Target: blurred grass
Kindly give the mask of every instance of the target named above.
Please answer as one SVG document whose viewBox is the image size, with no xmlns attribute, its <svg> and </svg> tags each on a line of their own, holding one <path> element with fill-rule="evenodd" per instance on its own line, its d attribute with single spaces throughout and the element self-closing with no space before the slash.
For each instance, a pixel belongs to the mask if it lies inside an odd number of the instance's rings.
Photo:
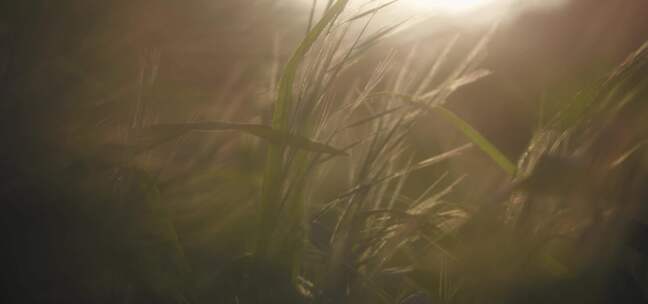
<svg viewBox="0 0 648 304">
<path fill-rule="evenodd" d="M 198 87 L 181 92 L 166 85 L 175 81 L 164 68 L 173 62 L 156 39 L 141 33 L 124 39 L 136 42 L 136 51 L 118 51 L 132 63 L 123 68 L 75 64 L 67 53 L 51 67 L 42 60 L 26 67 L 10 62 L 7 70 L 19 76 L 4 84 L 2 96 L 9 100 L 2 133 L 9 144 L 2 153 L 3 228 L 7 235 L 3 278 L 8 282 L 8 303 L 429 303 L 498 303 L 645 302 L 646 251 L 644 245 L 646 158 L 645 148 L 646 45 L 638 50 L 606 78 L 555 102 L 565 106 L 548 111 L 517 166 L 460 114 L 446 107 L 459 90 L 491 73 L 479 67 L 495 26 L 464 53 L 455 47 L 460 38 L 451 38 L 436 57 L 415 48 L 406 56 L 395 50 L 375 62 L 370 49 L 404 26 L 398 22 L 373 30 L 371 24 L 384 7 L 399 5 L 397 1 L 369 1 L 366 8 L 351 13 L 344 0 L 314 2 L 307 33 L 288 59 L 279 54 L 292 43 L 278 44 L 271 65 L 216 81 L 218 98 Z M 461 186 L 472 177 L 448 164 L 469 153 L 476 146 L 509 175 L 503 190 L 493 189 L 475 202 L 465 199 L 470 193 Z M 412 129 L 432 117 L 435 112 L 463 136 L 429 154 L 412 146 Z M 83 84 L 84 92 L 62 96 L 53 93 L 70 89 L 65 81 L 48 84 L 31 76 L 58 69 Z M 260 10 L 274 7 L 270 2 L 256 1 L 248 3 L 214 3 L 218 8 L 257 5 Z M 28 61 L 38 53 L 18 54 L 10 60 Z M 352 69 L 368 62 L 373 69 L 360 73 Z M 221 102 L 207 110 L 205 97 Z M 17 72 L 16 66 L 26 68 L 28 76 Z M 457 62 L 447 59 L 450 54 L 463 58 Z M 444 138 L 425 137 L 435 144 Z M 267 78 L 262 85 L 250 78 Z"/>
</svg>

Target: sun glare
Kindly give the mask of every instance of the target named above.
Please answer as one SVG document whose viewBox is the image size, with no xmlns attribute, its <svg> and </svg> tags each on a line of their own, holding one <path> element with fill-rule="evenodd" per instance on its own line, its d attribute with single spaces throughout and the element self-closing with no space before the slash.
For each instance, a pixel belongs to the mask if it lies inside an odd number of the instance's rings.
<svg viewBox="0 0 648 304">
<path fill-rule="evenodd" d="M 450 13 L 460 13 L 470 11 L 484 6 L 488 4 L 492 4 L 495 0 L 406 0 L 413 6 L 419 9 L 438 11 Z"/>
</svg>

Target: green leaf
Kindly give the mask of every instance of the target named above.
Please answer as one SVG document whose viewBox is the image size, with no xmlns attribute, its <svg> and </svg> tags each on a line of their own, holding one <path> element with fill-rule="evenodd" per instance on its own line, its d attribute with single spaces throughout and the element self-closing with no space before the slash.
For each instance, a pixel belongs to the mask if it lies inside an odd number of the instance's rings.
<svg viewBox="0 0 648 304">
<path fill-rule="evenodd" d="M 191 131 L 201 131 L 205 132 L 218 131 L 237 131 L 246 133 L 260 138 L 277 145 L 288 146 L 312 152 L 316 152 L 337 155 L 346 155 L 346 152 L 340 150 L 325 144 L 316 142 L 301 136 L 273 129 L 267 126 L 258 124 L 233 123 L 225 122 L 199 122 L 197 123 L 182 123 L 162 124 L 154 125 L 140 129 L 138 136 L 138 143 L 146 147 L 151 147 L 176 138 Z"/>
<path fill-rule="evenodd" d="M 480 149 L 484 152 L 511 176 L 514 176 L 517 170 L 516 165 L 512 162 L 487 139 L 482 135 L 468 123 L 452 112 L 441 105 L 430 105 L 426 103 L 422 103 L 412 96 L 404 94 L 385 92 L 381 94 L 403 98 L 402 99 L 411 105 L 418 107 L 431 112 L 437 112 L 460 131 Z M 488 74 L 485 72 L 478 71 L 475 73 L 471 73 L 477 76 L 469 76 L 466 81 L 473 79 L 478 79 Z"/>
<path fill-rule="evenodd" d="M 337 18 L 347 5 L 348 0 L 338 0 L 330 3 L 321 19 L 316 23 L 292 54 L 284 69 L 278 85 L 278 95 L 274 107 L 272 121 L 272 129 L 281 132 L 287 133 L 289 126 L 289 115 L 293 107 L 293 88 L 298 69 L 310 49 L 327 27 L 334 23 Z M 261 199 L 260 224 L 256 252 L 260 256 L 267 256 L 270 239 L 272 238 L 281 208 L 283 181 L 284 150 L 282 146 L 273 145 L 269 147 L 266 160 L 266 166 L 264 174 Z"/>
<path fill-rule="evenodd" d="M 453 125 L 457 128 L 469 139 L 492 159 L 503 169 L 510 175 L 513 177 L 516 171 L 516 166 L 502 153 L 488 140 L 469 124 L 452 112 L 445 108 L 440 106 L 431 108 L 440 114 L 445 118 Z"/>
</svg>

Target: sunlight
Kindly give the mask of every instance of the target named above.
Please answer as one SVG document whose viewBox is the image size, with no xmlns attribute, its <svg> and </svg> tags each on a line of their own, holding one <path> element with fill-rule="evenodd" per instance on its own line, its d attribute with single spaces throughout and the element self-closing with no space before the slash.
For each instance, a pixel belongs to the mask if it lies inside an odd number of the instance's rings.
<svg viewBox="0 0 648 304">
<path fill-rule="evenodd" d="M 450 13 L 461 13 L 470 11 L 484 6 L 492 3 L 496 0 L 407 0 L 408 3 L 415 8 L 420 9 Z"/>
</svg>

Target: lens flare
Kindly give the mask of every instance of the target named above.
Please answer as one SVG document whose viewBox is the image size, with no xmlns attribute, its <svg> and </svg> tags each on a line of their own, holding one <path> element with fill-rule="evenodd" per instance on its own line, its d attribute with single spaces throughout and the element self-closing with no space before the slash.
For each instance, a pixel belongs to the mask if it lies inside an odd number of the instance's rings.
<svg viewBox="0 0 648 304">
<path fill-rule="evenodd" d="M 460 13 L 470 11 L 484 6 L 488 4 L 491 4 L 497 0 L 407 0 L 414 6 L 420 9 L 433 10 L 451 13 Z"/>
</svg>

